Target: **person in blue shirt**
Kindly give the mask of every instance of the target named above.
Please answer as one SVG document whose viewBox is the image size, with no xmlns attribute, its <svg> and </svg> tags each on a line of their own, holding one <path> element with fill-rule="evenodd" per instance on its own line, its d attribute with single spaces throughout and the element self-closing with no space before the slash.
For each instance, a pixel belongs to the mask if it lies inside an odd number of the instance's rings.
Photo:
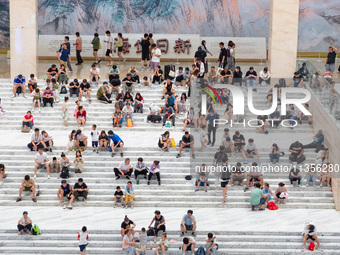
<svg viewBox="0 0 340 255">
<path fill-rule="evenodd" d="M 303 146 L 304 149 L 309 148 L 316 148 L 322 144 L 324 140 L 324 136 L 322 130 L 320 130 L 322 129 L 318 130 L 317 134 L 313 137 L 313 142 L 309 144 Z"/>
<path fill-rule="evenodd" d="M 67 48 L 67 45 L 66 44 L 62 44 L 62 46 L 57 53 L 59 62 L 60 62 L 60 65 L 64 64 L 65 68 L 67 66 L 67 62 L 70 61 L 71 61 L 70 52 Z"/>
<path fill-rule="evenodd" d="M 108 138 L 111 139 L 112 143 L 111 144 L 112 157 L 115 156 L 115 149 L 118 147 L 120 147 L 120 152 L 121 150 L 120 156 L 123 157 L 123 147 L 124 143 L 122 139 L 116 134 L 114 134 L 112 130 L 109 130 L 108 133 Z"/>
<path fill-rule="evenodd" d="M 210 145 L 211 143 L 211 147 L 213 147 L 215 143 L 216 137 L 216 129 L 218 128 L 218 124 L 215 123 L 215 120 L 219 119 L 219 115 L 211 108 L 209 111 L 209 113 L 206 118 L 206 120 L 208 123 L 208 141 L 207 145 Z M 213 133 L 213 139 L 211 142 L 211 133 Z"/>
<path fill-rule="evenodd" d="M 184 236 L 185 233 L 187 233 L 187 230 L 192 231 L 192 235 L 194 236 L 195 235 L 196 227 L 196 221 L 194 215 L 193 217 L 193 212 L 192 210 L 188 210 L 186 215 L 183 216 L 180 227 L 181 227 L 181 232 L 182 232 L 181 236 Z"/>
<path fill-rule="evenodd" d="M 71 50 L 71 45 L 69 41 L 69 36 L 65 36 L 64 41 L 67 46 L 67 49 L 69 50 L 69 54 Z M 67 67 L 68 67 L 70 72 L 74 72 L 73 71 L 71 64 L 71 60 L 69 57 L 67 60 Z"/>
<path fill-rule="evenodd" d="M 112 67 L 109 71 L 108 74 L 110 83 L 113 79 L 119 79 L 120 71 L 117 67 L 116 65 L 112 65 Z"/>
<path fill-rule="evenodd" d="M 13 84 L 13 96 L 10 97 L 13 98 L 14 98 L 17 90 L 17 88 L 21 86 L 24 93 L 24 97 L 26 98 L 26 89 L 25 84 L 26 80 L 24 76 L 21 74 L 17 75 L 14 79 Z"/>
<path fill-rule="evenodd" d="M 175 129 L 175 110 L 168 104 L 167 103 L 165 108 L 164 108 L 162 113 L 164 114 L 163 117 L 163 128 L 165 125 L 166 121 L 171 119 L 172 123 L 172 125 Z"/>
<path fill-rule="evenodd" d="M 167 92 L 166 94 L 165 105 L 169 104 L 175 111 L 175 118 L 178 111 L 177 102 L 177 101 L 175 96 L 170 93 L 172 92 Z"/>
<path fill-rule="evenodd" d="M 265 183 L 264 186 L 263 190 L 262 188 L 263 194 L 264 194 L 266 199 L 266 203 L 269 203 L 267 202 L 271 201 L 271 195 L 273 195 L 273 193 L 271 189 L 270 188 L 268 183 Z"/>
</svg>

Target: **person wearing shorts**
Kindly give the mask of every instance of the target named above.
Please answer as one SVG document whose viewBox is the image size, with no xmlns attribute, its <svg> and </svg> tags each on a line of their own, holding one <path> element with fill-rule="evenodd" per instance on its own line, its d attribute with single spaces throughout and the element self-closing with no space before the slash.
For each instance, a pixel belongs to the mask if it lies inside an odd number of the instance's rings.
<svg viewBox="0 0 340 255">
<path fill-rule="evenodd" d="M 183 244 L 182 248 L 183 250 L 183 254 L 186 254 L 187 251 L 191 251 L 192 254 L 194 254 L 195 250 L 196 241 L 192 238 L 194 237 L 189 236 L 188 237 L 184 237 L 183 240 Z"/>
<path fill-rule="evenodd" d="M 193 236 L 195 235 L 196 227 L 196 221 L 194 215 L 193 217 L 193 212 L 192 210 L 188 210 L 186 215 L 183 216 L 180 227 L 181 228 L 182 236 L 184 236 L 185 232 L 186 234 L 188 230 L 191 231 Z"/>
<path fill-rule="evenodd" d="M 69 204 L 68 206 L 64 205 L 64 210 L 65 208 L 72 209 L 72 204 L 74 200 L 74 196 L 72 192 L 72 186 L 69 184 L 68 184 L 66 180 L 62 180 L 61 182 L 61 186 L 59 187 L 57 195 L 61 204 L 62 203 L 64 202 L 64 197 L 65 197 L 69 200 Z"/>
<path fill-rule="evenodd" d="M 111 155 L 112 157 L 115 156 L 115 148 L 120 147 L 121 154 L 120 152 L 121 157 L 123 157 L 123 149 L 124 143 L 122 139 L 116 134 L 114 134 L 112 130 L 109 130 L 108 133 L 108 137 L 112 142 L 110 148 L 111 146 L 112 155 Z"/>
<path fill-rule="evenodd" d="M 265 210 L 263 207 L 264 206 L 266 201 L 266 197 L 263 193 L 262 189 L 259 188 L 261 187 L 260 183 L 255 183 L 255 188 L 252 190 L 250 200 L 250 204 L 252 208 L 253 212 L 255 210 L 255 206 L 259 206 L 260 207 L 259 209 L 260 211 Z"/>
<path fill-rule="evenodd" d="M 149 70 L 150 58 L 150 54 L 149 49 L 151 45 L 149 40 L 149 36 L 146 32 L 144 35 L 144 37 L 141 42 L 142 51 L 141 60 L 141 65 L 142 65 L 141 69 L 143 72 L 144 64 L 145 59 L 147 63 L 147 70 Z"/>
<path fill-rule="evenodd" d="M 25 175 L 25 176 L 20 187 L 19 192 L 19 196 L 16 201 L 17 202 L 18 202 L 22 200 L 21 197 L 23 191 L 31 191 L 32 193 L 32 198 L 33 202 L 37 202 L 36 195 L 35 187 L 35 183 L 33 179 L 29 175 Z"/>
</svg>

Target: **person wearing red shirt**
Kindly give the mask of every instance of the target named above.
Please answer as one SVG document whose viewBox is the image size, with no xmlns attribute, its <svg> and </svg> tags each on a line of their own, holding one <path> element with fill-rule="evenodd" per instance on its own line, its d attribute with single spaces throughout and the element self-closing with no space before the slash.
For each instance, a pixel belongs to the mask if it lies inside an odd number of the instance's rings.
<svg viewBox="0 0 340 255">
<path fill-rule="evenodd" d="M 33 115 L 31 115 L 31 111 L 28 111 L 26 115 L 24 117 L 22 122 L 22 126 L 26 126 L 30 127 L 31 130 L 31 132 L 34 125 L 33 120 Z"/>
<path fill-rule="evenodd" d="M 77 118 L 78 125 L 83 127 L 86 121 L 86 112 L 83 107 L 84 106 L 79 106 L 78 111 L 76 114 L 76 118 Z"/>
</svg>

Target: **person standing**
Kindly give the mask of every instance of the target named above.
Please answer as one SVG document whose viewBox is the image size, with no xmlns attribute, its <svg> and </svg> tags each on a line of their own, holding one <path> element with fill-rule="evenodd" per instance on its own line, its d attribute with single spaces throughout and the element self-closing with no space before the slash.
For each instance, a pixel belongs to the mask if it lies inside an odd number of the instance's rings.
<svg viewBox="0 0 340 255">
<path fill-rule="evenodd" d="M 152 44 L 151 47 L 152 48 L 151 55 L 152 59 L 151 60 L 151 66 L 150 64 L 151 69 L 155 71 L 157 67 L 159 64 L 161 55 L 161 51 L 157 46 L 156 44 Z"/>
<path fill-rule="evenodd" d="M 219 61 L 219 67 L 223 68 L 223 70 L 227 63 L 227 50 L 224 46 L 224 43 L 222 42 L 219 43 L 220 48 L 220 52 L 219 57 L 217 60 L 218 63 Z"/>
<path fill-rule="evenodd" d="M 98 64 L 102 61 L 98 58 L 98 51 L 101 45 L 100 44 L 100 39 L 98 33 L 96 33 L 95 32 L 94 37 L 91 43 L 93 46 L 93 55 L 95 58 L 96 63 Z"/>
<path fill-rule="evenodd" d="M 118 33 L 118 40 L 115 45 L 113 49 L 117 48 L 117 53 L 119 61 L 125 61 L 121 55 L 121 54 L 123 50 L 123 40 L 122 33 Z"/>
<path fill-rule="evenodd" d="M 86 248 L 88 244 L 88 239 L 89 239 L 87 231 L 87 227 L 85 226 L 83 226 L 82 229 L 82 231 L 78 233 L 78 237 L 79 243 L 80 253 L 81 255 L 85 255 L 86 251 Z"/>
<path fill-rule="evenodd" d="M 206 45 L 206 41 L 204 39 L 201 43 L 201 46 L 198 46 L 202 49 L 201 50 L 205 51 L 206 55 L 207 58 L 208 53 L 212 56 L 213 56 L 211 52 L 207 49 Z M 204 64 L 205 69 L 205 73 L 208 73 L 208 66 L 207 59 L 205 59 Z"/>
<path fill-rule="evenodd" d="M 146 59 L 147 67 L 147 71 L 149 71 L 150 57 L 149 49 L 151 45 L 149 40 L 149 36 L 146 32 L 144 35 L 144 37 L 141 42 L 142 51 L 141 62 L 141 69 L 143 72 L 144 66 L 144 62 Z"/>
<path fill-rule="evenodd" d="M 57 53 L 59 62 L 60 62 L 60 65 L 64 65 L 65 67 L 68 66 L 68 62 L 71 61 L 70 52 L 67 48 L 67 44 L 64 43 Z M 71 70 L 70 71 L 71 73 Z"/>
<path fill-rule="evenodd" d="M 69 37 L 67 36 L 65 36 L 64 41 L 66 45 L 69 52 L 70 55 L 71 49 L 71 45 L 69 41 Z M 71 64 L 71 58 L 70 56 L 67 60 L 67 66 L 70 72 L 74 72 L 73 71 Z"/>
<path fill-rule="evenodd" d="M 108 58 L 109 60 L 109 64 L 108 62 L 107 66 L 111 66 L 113 63 L 112 59 L 110 55 L 111 53 L 112 55 L 113 43 L 113 39 L 111 35 L 110 31 L 106 31 L 106 35 L 104 40 L 106 51 L 105 58 Z"/>
<path fill-rule="evenodd" d="M 326 72 L 331 72 L 333 73 L 335 69 L 335 63 L 336 57 L 338 50 L 336 47 L 332 46 L 329 47 L 329 52 L 327 56 L 326 65 L 325 64 L 326 68 Z"/>
<path fill-rule="evenodd" d="M 77 38 L 75 43 L 73 45 L 77 46 L 76 47 L 76 53 L 77 61 L 76 65 L 81 65 L 83 62 L 81 55 L 80 56 L 82 49 L 82 37 L 81 39 L 80 34 L 79 32 L 75 32 L 77 33 L 75 34 Z"/>
<path fill-rule="evenodd" d="M 215 122 L 218 118 L 219 120 L 219 115 L 211 108 L 209 111 L 209 113 L 206 118 L 206 120 L 208 123 L 208 141 L 207 145 L 210 145 L 211 143 L 211 147 L 213 147 L 215 143 L 216 137 L 216 130 L 218 127 L 218 126 Z M 211 142 L 211 139 L 211 133 L 213 133 L 213 138 Z"/>
</svg>

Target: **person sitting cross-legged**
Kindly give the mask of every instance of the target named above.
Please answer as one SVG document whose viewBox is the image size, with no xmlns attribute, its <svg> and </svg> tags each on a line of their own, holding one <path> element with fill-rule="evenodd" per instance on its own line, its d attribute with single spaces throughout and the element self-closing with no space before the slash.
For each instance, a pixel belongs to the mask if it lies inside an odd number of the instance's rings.
<svg viewBox="0 0 340 255">
<path fill-rule="evenodd" d="M 183 134 L 182 138 L 181 143 L 178 154 L 176 157 L 177 158 L 181 157 L 181 154 L 184 148 L 191 148 L 192 156 L 193 159 L 195 159 L 194 148 L 194 137 L 187 131 L 186 131 L 184 136 Z"/>
<path fill-rule="evenodd" d="M 72 186 L 69 184 L 68 184 L 66 180 L 62 180 L 61 183 L 61 185 L 58 190 L 57 194 L 58 200 L 59 198 L 60 203 L 64 203 L 64 197 L 65 197 L 69 200 L 69 204 L 68 206 L 64 205 L 64 209 L 66 208 L 70 209 L 74 208 L 72 206 L 72 204 L 74 200 L 74 196 L 72 192 Z"/>
<path fill-rule="evenodd" d="M 36 195 L 35 185 L 35 181 L 29 175 L 25 175 L 25 176 L 22 181 L 21 185 L 19 189 L 19 196 L 16 201 L 17 202 L 21 201 L 22 200 L 21 196 L 23 191 L 31 191 L 32 193 L 32 198 L 33 202 L 37 202 Z"/>
<path fill-rule="evenodd" d="M 181 226 L 180 224 L 181 232 L 181 236 L 184 236 L 187 231 L 192 231 L 192 235 L 195 236 L 195 232 L 197 227 L 196 222 L 196 220 L 194 216 L 193 215 L 193 211 L 188 209 L 187 214 L 184 215 L 181 221 Z"/>
<path fill-rule="evenodd" d="M 129 180 L 133 171 L 133 167 L 130 162 L 130 160 L 131 159 L 127 158 L 122 162 L 118 168 L 114 168 L 114 172 L 116 177 L 116 180 L 120 179 L 120 176 L 126 177 Z"/>
<path fill-rule="evenodd" d="M 73 189 L 73 193 L 75 200 L 79 200 L 78 199 L 81 195 L 84 199 L 84 202 L 87 202 L 87 198 L 89 189 L 87 185 L 83 182 L 83 178 L 79 178 L 77 184 L 76 182 Z"/>
</svg>

